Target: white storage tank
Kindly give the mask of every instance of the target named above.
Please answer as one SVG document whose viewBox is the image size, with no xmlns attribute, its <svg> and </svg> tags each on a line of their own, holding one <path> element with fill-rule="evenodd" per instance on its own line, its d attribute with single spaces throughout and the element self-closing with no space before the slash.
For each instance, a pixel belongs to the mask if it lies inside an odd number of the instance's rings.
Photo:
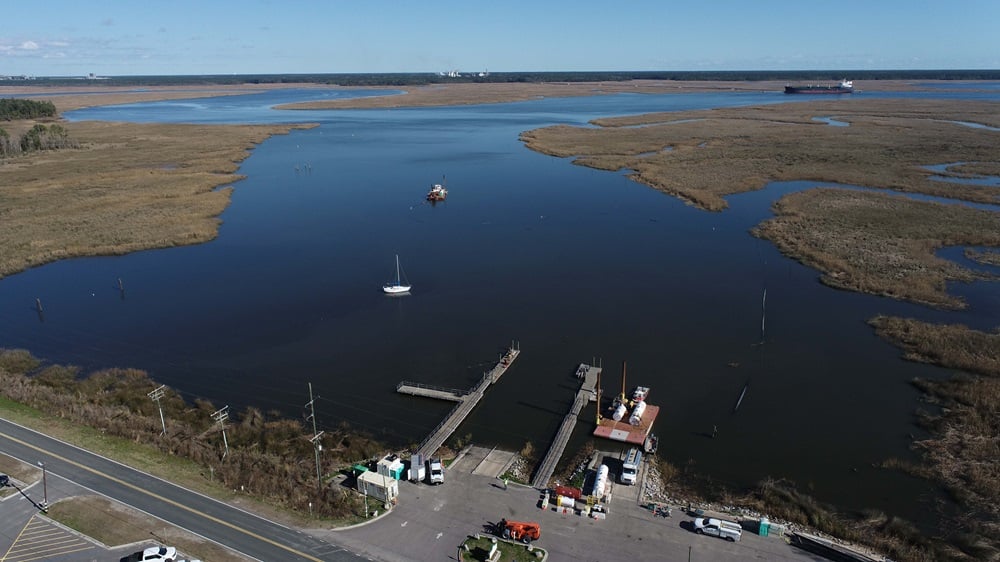
<svg viewBox="0 0 1000 562">
<path fill-rule="evenodd" d="M 569 496 L 565 496 L 559 495 L 561 496 L 557 496 L 558 500 L 557 504 L 559 508 L 560 507 L 575 508 L 575 499 Z"/>
<path fill-rule="evenodd" d="M 646 407 L 645 401 L 639 401 L 636 405 L 629 419 L 629 423 L 635 426 L 639 425 L 642 416 Z"/>
<path fill-rule="evenodd" d="M 612 418 L 615 421 L 621 421 L 625 415 L 627 411 L 626 407 L 623 403 L 619 403 L 613 413 Z"/>
<path fill-rule="evenodd" d="M 598 498 L 604 497 L 609 471 L 607 465 L 601 464 L 597 471 L 592 495 Z"/>
</svg>

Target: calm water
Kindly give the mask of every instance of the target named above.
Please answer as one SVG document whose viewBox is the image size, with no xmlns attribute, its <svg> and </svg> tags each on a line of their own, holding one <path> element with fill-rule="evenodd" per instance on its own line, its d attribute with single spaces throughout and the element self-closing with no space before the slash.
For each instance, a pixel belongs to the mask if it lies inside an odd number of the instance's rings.
<svg viewBox="0 0 1000 562">
<path fill-rule="evenodd" d="M 329 95 L 312 89 L 73 111 L 69 118 L 177 122 L 319 122 L 320 127 L 266 140 L 245 162 L 218 239 L 210 244 L 50 264 L 0 281 L 0 342 L 52 360 L 92 367 L 135 366 L 191 397 L 300 415 L 310 381 L 321 398 L 317 412 L 326 428 L 344 420 L 399 444 L 419 442 L 451 405 L 395 394 L 400 379 L 460 388 L 472 385 L 512 339 L 520 340 L 522 356 L 458 432 L 486 445 L 546 448 L 573 399 L 575 365 L 598 357 L 605 366 L 604 389 L 616 391 L 623 361 L 628 361 L 628 385 L 652 386 L 650 401 L 663 407 L 656 426 L 662 456 L 733 485 L 751 485 L 768 475 L 790 478 L 820 498 L 849 508 L 876 507 L 919 520 L 931 487 L 871 465 L 892 456 L 907 458 L 919 399 L 908 380 L 949 376 L 946 370 L 901 361 L 899 351 L 876 337 L 865 321 L 879 312 L 992 329 L 1000 312 L 995 283 L 953 287 L 972 305 L 963 312 L 944 312 L 824 287 L 815 272 L 779 255 L 771 244 L 750 237 L 747 230 L 770 215 L 769 205 L 783 194 L 817 184 L 791 181 L 730 198 L 731 208 L 722 214 L 699 211 L 623 177 L 529 151 L 517 140 L 520 131 L 556 123 L 582 124 L 598 116 L 793 101 L 780 94 L 622 95 L 439 109 L 297 112 L 272 111 L 271 105 Z M 414 290 L 408 297 L 386 298 L 379 287 L 392 273 L 396 253 Z M 450 196 L 433 208 L 422 197 L 445 174 Z M 571 447 L 589 440 L 594 406 L 583 413 Z M 760 343 L 762 292 L 767 289 L 765 344 Z M 36 296 L 45 304 L 44 320 L 33 310 Z M 750 387 L 737 413 L 734 404 L 747 383 Z"/>
</svg>

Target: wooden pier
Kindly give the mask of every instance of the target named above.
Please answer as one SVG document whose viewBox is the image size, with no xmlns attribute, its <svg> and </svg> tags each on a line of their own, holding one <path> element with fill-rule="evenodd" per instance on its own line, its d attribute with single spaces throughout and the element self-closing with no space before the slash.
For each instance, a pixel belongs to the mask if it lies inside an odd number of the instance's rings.
<svg viewBox="0 0 1000 562">
<path fill-rule="evenodd" d="M 511 346 L 492 369 L 484 374 L 478 383 L 468 391 L 460 391 L 406 382 L 401 383 L 397 387 L 398 392 L 454 401 L 459 402 L 445 418 L 424 440 L 418 447 L 416 453 L 420 454 L 429 459 L 454 432 L 483 397 L 485 390 L 492 384 L 496 383 L 520 354 L 519 345 L 513 342 Z M 457 393 L 462 393 L 460 397 Z"/>
<path fill-rule="evenodd" d="M 566 446 L 575 426 L 580 412 L 587 402 L 596 400 L 596 388 L 597 380 L 602 368 L 589 365 L 581 364 L 575 374 L 581 381 L 581 386 L 576 395 L 575 399 L 563 421 L 545 457 L 539 466 L 532 481 L 532 486 L 539 489 L 546 487 Z"/>
</svg>

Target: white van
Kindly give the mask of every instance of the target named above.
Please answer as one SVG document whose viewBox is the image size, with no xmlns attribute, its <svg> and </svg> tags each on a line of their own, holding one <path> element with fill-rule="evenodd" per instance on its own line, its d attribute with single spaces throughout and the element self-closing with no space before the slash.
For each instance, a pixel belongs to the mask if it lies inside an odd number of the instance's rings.
<svg viewBox="0 0 1000 562">
<path fill-rule="evenodd" d="M 742 528 L 738 523 L 712 518 L 698 518 L 694 520 L 695 532 L 699 534 L 713 535 L 733 542 L 741 540 Z"/>
<path fill-rule="evenodd" d="M 623 460 L 622 471 L 620 477 L 620 483 L 627 485 L 632 485 L 636 484 L 639 470 L 641 465 L 642 457 L 641 451 L 637 448 L 630 448 L 627 452 Z"/>
</svg>

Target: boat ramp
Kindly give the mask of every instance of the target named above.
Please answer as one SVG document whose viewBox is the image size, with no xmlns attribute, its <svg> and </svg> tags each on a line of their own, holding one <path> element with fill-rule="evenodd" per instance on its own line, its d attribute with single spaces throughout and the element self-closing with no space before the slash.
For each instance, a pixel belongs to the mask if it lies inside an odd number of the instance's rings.
<svg viewBox="0 0 1000 562">
<path fill-rule="evenodd" d="M 461 424 L 482 398 L 485 391 L 490 385 L 496 383 L 520 354 L 519 345 L 513 341 L 511 345 L 492 369 L 484 374 L 480 381 L 468 391 L 449 389 L 405 381 L 397 385 L 397 392 L 407 394 L 448 400 L 458 403 L 418 447 L 416 452 L 427 458 L 433 456 L 436 452 Z"/>
<path fill-rule="evenodd" d="M 602 368 L 581 363 L 576 372 L 576 377 L 581 380 L 581 385 L 567 415 L 565 417 L 545 457 L 539 466 L 532 481 L 532 486 L 536 488 L 546 488 L 548 483 L 575 427 L 579 414 L 587 402 L 596 400 L 596 388 Z"/>
</svg>

